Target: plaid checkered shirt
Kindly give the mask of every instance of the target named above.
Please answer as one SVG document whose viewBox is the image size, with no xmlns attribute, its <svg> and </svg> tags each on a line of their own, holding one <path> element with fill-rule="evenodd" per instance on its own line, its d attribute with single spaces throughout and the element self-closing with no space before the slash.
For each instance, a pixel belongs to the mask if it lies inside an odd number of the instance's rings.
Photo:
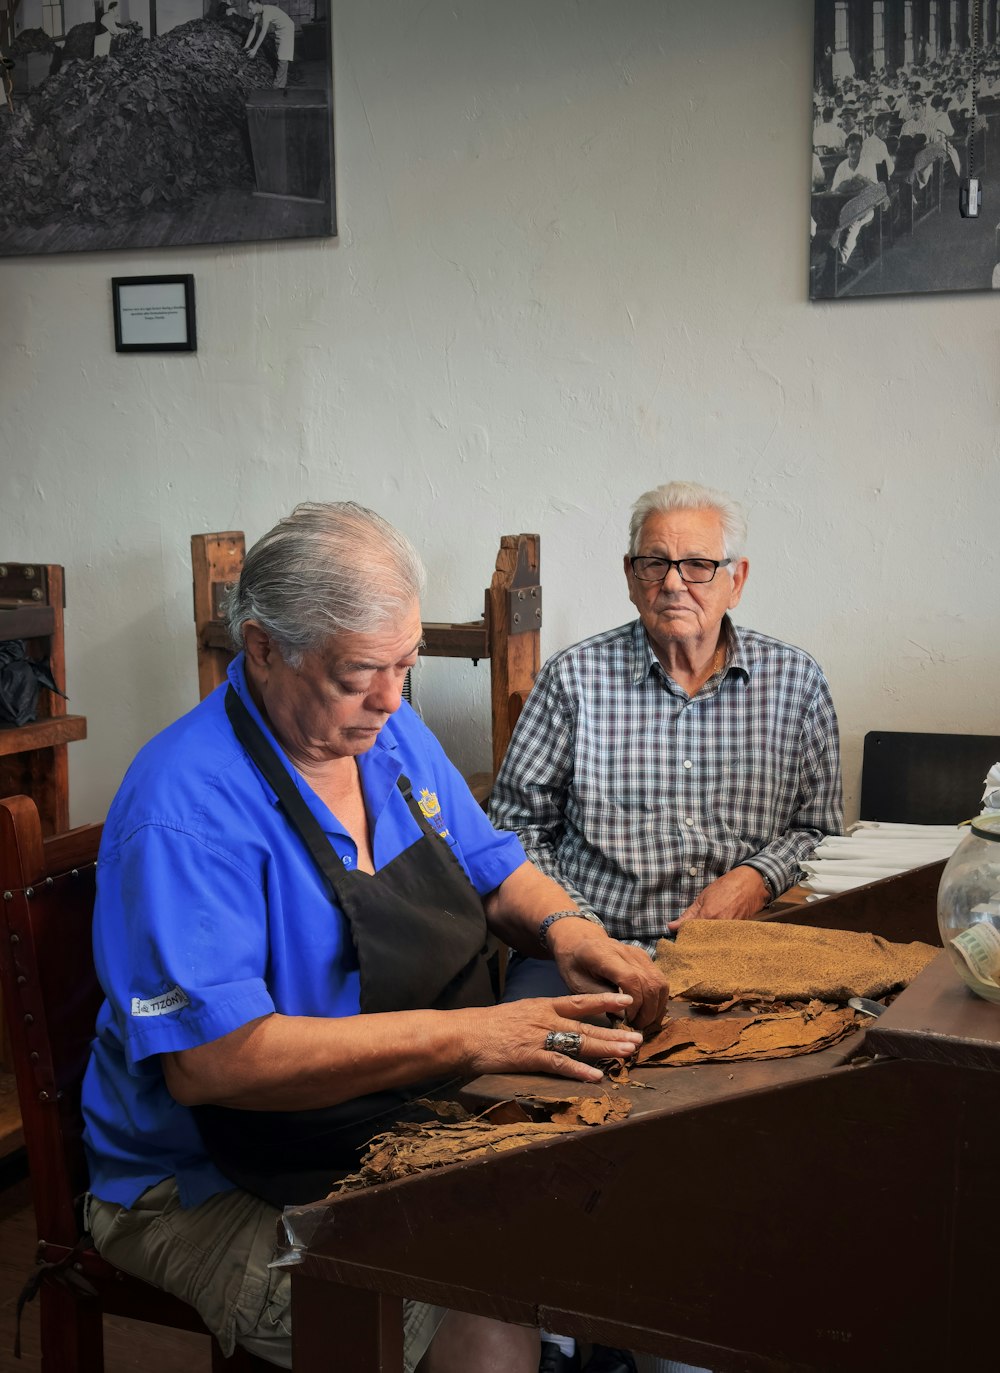
<svg viewBox="0 0 1000 1373">
<path fill-rule="evenodd" d="M 825 835 L 843 832 L 838 726 L 829 688 L 819 665 L 804 651 L 726 620 L 728 656 L 725 665 L 692 698 L 672 680 L 655 657 L 640 620 L 598 635 L 553 656 L 544 664 L 520 717 L 491 795 L 490 816 L 496 827 L 517 831 L 529 858 L 566 888 L 577 905 L 600 916 L 611 935 L 649 947 L 710 882 L 742 863 L 759 870 L 776 896 L 798 879 L 800 863 Z"/>
</svg>

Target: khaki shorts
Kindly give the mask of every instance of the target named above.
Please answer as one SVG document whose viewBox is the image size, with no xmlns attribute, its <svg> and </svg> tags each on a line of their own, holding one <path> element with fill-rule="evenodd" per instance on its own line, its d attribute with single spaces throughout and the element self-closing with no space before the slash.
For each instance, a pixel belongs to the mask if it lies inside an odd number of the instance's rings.
<svg viewBox="0 0 1000 1373">
<path fill-rule="evenodd" d="M 181 1208 L 174 1178 L 168 1178 L 146 1191 L 130 1209 L 89 1196 L 86 1223 L 99 1253 L 116 1267 L 175 1295 L 195 1308 L 228 1357 L 237 1344 L 284 1369 L 292 1366 L 290 1323 L 290 1269 L 267 1267 L 275 1256 L 280 1210 L 238 1189 L 218 1194 L 196 1208 Z M 417 1301 L 404 1303 L 404 1360 L 407 1373 L 413 1373 L 447 1312 Z M 336 1332 L 331 1330 L 331 1350 L 336 1349 Z"/>
</svg>

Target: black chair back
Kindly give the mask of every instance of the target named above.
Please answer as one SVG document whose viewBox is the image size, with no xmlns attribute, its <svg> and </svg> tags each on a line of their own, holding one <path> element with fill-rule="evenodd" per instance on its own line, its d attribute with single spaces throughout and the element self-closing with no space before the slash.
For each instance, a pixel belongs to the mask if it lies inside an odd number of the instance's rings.
<svg viewBox="0 0 1000 1373">
<path fill-rule="evenodd" d="M 974 735 L 872 731 L 865 736 L 863 751 L 860 818 L 888 822 L 924 824 L 957 824 L 979 814 L 986 773 L 1000 758 L 1000 735 Z"/>
</svg>

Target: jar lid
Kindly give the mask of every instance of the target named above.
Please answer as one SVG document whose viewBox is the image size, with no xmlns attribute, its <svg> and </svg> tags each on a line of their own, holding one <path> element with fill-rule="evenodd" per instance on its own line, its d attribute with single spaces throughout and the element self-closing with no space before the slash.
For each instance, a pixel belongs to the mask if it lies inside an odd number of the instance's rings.
<svg viewBox="0 0 1000 1373">
<path fill-rule="evenodd" d="M 979 816 L 971 822 L 971 831 L 979 837 L 1000 843 L 1000 815 Z"/>
</svg>

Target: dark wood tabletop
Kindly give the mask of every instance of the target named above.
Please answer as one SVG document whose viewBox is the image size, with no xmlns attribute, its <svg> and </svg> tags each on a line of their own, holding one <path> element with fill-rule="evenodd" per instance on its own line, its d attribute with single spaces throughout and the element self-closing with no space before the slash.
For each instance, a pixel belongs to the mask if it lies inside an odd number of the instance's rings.
<svg viewBox="0 0 1000 1373">
<path fill-rule="evenodd" d="M 820 1076 L 845 1063 L 860 1050 L 866 1029 L 862 1027 L 834 1046 L 812 1054 L 775 1060 L 732 1063 L 714 1062 L 692 1067 L 637 1067 L 630 1072 L 630 1084 L 619 1089 L 626 1093 L 631 1106 L 630 1118 L 695 1108 L 748 1092 L 759 1092 Z M 462 1102 L 472 1111 L 482 1110 L 499 1101 L 519 1096 L 599 1096 L 609 1091 L 609 1083 L 578 1083 L 548 1075 L 484 1075 L 463 1088 Z M 675 1016 L 690 1014 L 690 1005 L 672 1000 L 668 1004 L 668 1014 Z"/>
<path fill-rule="evenodd" d="M 650 1352 L 728 1373 L 971 1373 L 995 1367 L 996 1345 L 980 1303 L 1000 1275 L 992 1221 L 1000 1115 L 1000 1009 L 973 997 L 942 952 L 871 1026 L 822 1053 L 771 1062 L 636 1071 L 653 1090 L 627 1089 L 634 1104 L 630 1119 L 321 1202 L 289 1217 L 308 1234 L 301 1262 L 293 1268 L 295 1369 L 304 1373 L 326 1367 L 332 1346 L 352 1373 L 400 1373 L 403 1296 L 556 1330 L 589 1341 Z M 837 901 L 839 928 L 874 923 L 898 931 L 930 929 L 932 886 L 925 876 L 866 888 L 852 913 L 851 892 L 810 906 L 824 924 Z M 470 1100 L 484 1100 L 518 1091 L 561 1093 L 561 1079 L 498 1077 L 469 1085 Z"/>
</svg>

